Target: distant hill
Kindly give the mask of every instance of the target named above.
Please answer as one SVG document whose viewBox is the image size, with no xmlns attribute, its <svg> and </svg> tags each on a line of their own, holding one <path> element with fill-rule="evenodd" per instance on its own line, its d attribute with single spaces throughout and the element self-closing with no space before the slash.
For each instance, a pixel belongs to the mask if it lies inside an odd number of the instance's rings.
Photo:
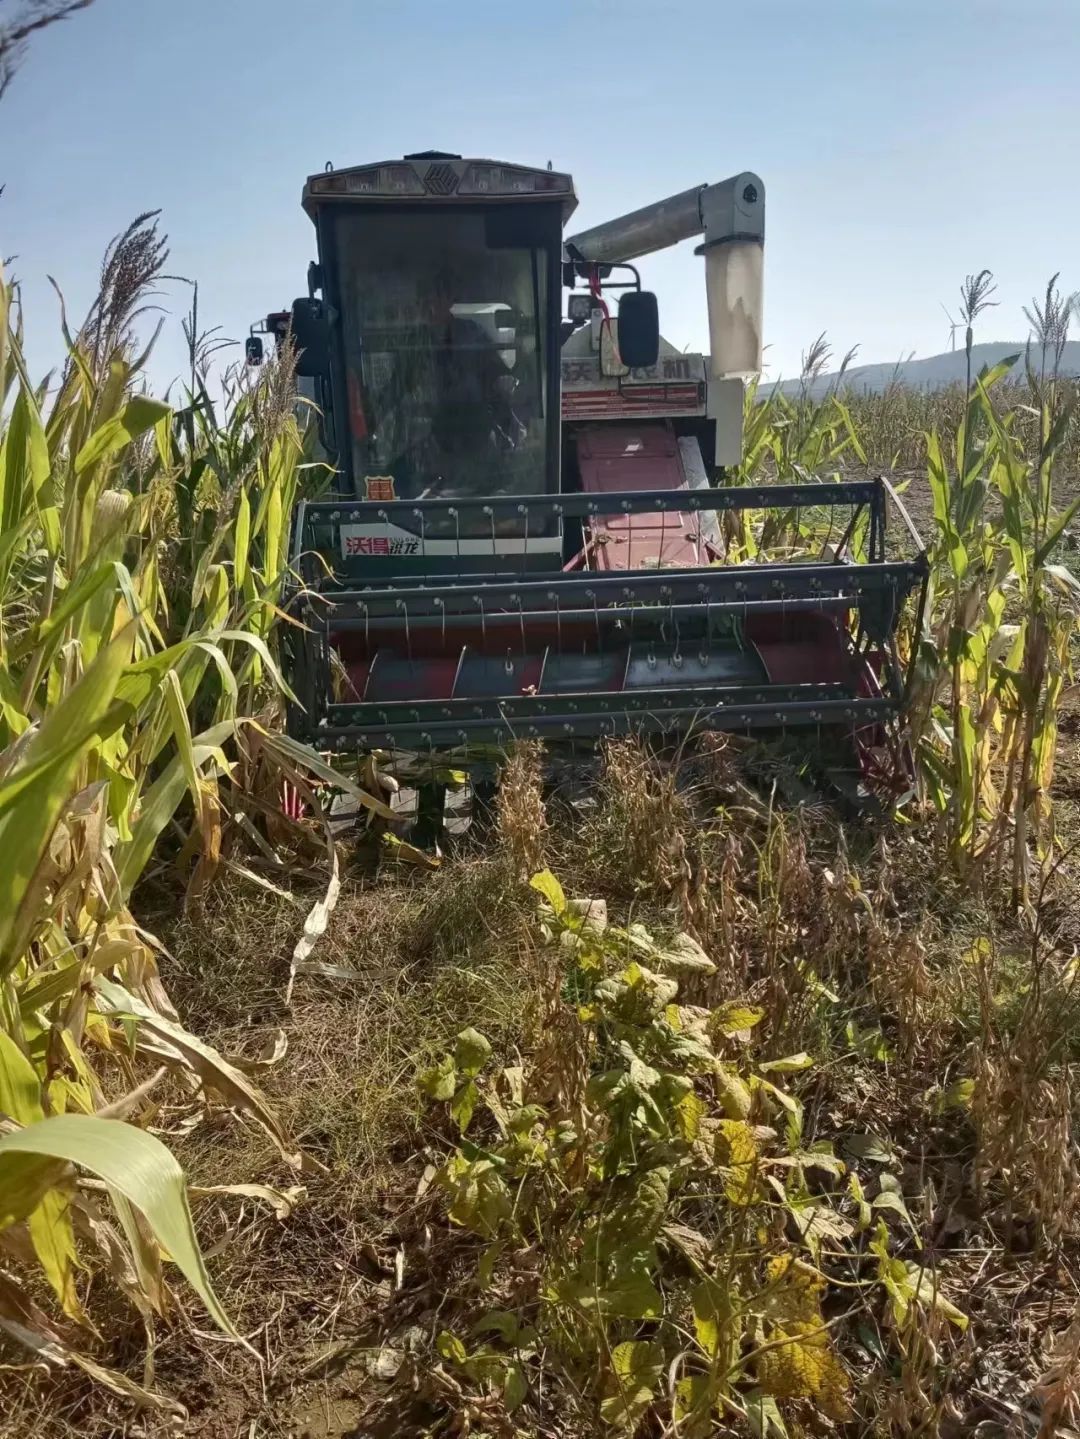
<svg viewBox="0 0 1080 1439">
<path fill-rule="evenodd" d="M 843 377 L 843 387 L 857 391 L 882 392 L 894 378 L 916 389 L 940 389 L 965 379 L 966 357 L 962 347 L 954 351 L 899 362 L 851 365 Z M 1022 342 L 988 342 L 974 345 L 972 353 L 973 374 L 1014 354 L 1023 355 L 1024 346 Z M 1071 341 L 1066 344 L 1060 373 L 1071 376 L 1080 376 L 1080 341 Z M 818 396 L 836 382 L 836 374 L 822 374 L 813 384 L 810 393 Z M 785 379 L 779 382 L 781 390 L 786 393 L 799 390 L 799 379 Z M 1024 376 L 1022 357 L 1013 372 L 1020 381 Z M 765 384 L 761 388 L 767 392 L 773 385 Z"/>
</svg>

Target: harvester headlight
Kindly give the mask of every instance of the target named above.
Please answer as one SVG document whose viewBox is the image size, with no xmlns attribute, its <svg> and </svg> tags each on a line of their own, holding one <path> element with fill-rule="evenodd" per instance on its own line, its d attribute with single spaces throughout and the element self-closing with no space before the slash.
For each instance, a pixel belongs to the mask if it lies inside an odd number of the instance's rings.
<svg viewBox="0 0 1080 1439">
<path fill-rule="evenodd" d="M 380 191 L 384 193 L 399 194 L 425 194 L 423 182 L 411 165 L 399 164 L 383 166 L 379 171 Z"/>
<path fill-rule="evenodd" d="M 503 196 L 570 192 L 570 181 L 568 176 L 556 172 L 540 171 L 491 163 L 471 163 L 466 168 L 458 189 L 459 194 L 487 194 Z"/>
</svg>

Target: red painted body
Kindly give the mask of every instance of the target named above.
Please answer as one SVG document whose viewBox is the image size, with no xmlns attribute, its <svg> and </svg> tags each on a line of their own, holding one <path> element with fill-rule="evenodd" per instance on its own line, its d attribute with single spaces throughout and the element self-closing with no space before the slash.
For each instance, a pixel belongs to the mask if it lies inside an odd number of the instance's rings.
<svg viewBox="0 0 1080 1439">
<path fill-rule="evenodd" d="M 676 436 L 668 428 L 654 424 L 618 424 L 587 430 L 578 438 L 577 451 L 583 490 L 587 493 L 626 492 L 684 488 L 685 482 Z M 602 515 L 592 532 L 594 543 L 589 552 L 590 567 L 602 570 L 652 569 L 670 567 L 690 568 L 710 563 L 697 516 L 688 514 L 626 515 Z"/>
</svg>

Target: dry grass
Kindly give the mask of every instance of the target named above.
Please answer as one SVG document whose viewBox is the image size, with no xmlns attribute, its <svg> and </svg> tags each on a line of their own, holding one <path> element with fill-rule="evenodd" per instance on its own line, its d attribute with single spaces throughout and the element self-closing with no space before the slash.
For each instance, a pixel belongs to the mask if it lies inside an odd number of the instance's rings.
<svg viewBox="0 0 1080 1439">
<path fill-rule="evenodd" d="M 350 1204 L 371 1203 L 393 1177 L 390 1166 L 419 1138 L 421 1106 L 412 1084 L 416 1071 L 479 1011 L 491 1036 L 511 1044 L 529 1025 L 527 906 L 511 867 L 501 858 L 464 860 L 429 879 L 398 871 L 349 888 L 338 903 L 332 927 L 317 951 L 319 962 L 346 978 L 316 975 L 299 979 L 288 1012 L 282 1006 L 289 956 L 297 931 L 299 912 L 275 896 L 251 893 L 239 914 L 235 899 L 219 897 L 203 916 L 185 921 L 170 938 L 177 964 L 171 981 L 179 1006 L 193 1015 L 225 1046 L 253 1056 L 283 1028 L 288 1036 L 287 1054 L 269 1075 L 267 1087 L 304 1151 L 349 1185 Z M 197 1175 L 203 1166 L 189 1144 L 187 1157 Z M 217 1164 L 216 1143 L 206 1161 Z"/>
<path fill-rule="evenodd" d="M 315 1394 L 326 1376 L 303 1373 L 340 1328 L 353 1337 L 364 1313 L 386 1304 L 400 1234 L 411 1233 L 427 1208 L 414 1201 L 427 1144 L 438 1140 L 415 1085 L 415 1074 L 480 1013 L 488 1036 L 508 1057 L 535 1032 L 544 988 L 532 958 L 531 901 L 504 858 L 464 858 L 430 879 L 396 868 L 345 889 L 318 957 L 353 978 L 307 976 L 298 981 L 289 1011 L 282 1006 L 291 953 L 303 911 L 262 891 L 218 892 L 201 913 L 187 917 L 168 932 L 172 993 L 183 1016 L 226 1051 L 254 1062 L 284 1033 L 287 1051 L 259 1080 L 312 1163 L 301 1179 L 308 1197 L 283 1224 L 258 1204 L 227 1197 L 198 1200 L 196 1219 L 216 1283 L 239 1326 L 269 1358 L 262 1374 L 239 1352 L 180 1326 L 157 1351 L 156 1381 L 193 1410 L 192 1433 L 216 1436 L 249 1431 L 231 1416 L 273 1410 L 260 1434 L 292 1433 L 292 1384 Z M 79 1380 L 43 1391 L 40 1377 L 0 1374 L 0 1435 L 22 1436 L 32 1413 L 40 1434 L 99 1436 L 142 1431 L 127 1407 Z M 195 1187 L 259 1182 L 287 1187 L 296 1183 L 262 1134 L 219 1115 L 170 1140 Z M 110 1358 L 123 1369 L 135 1361 L 143 1335 L 114 1307 L 109 1310 Z"/>
<path fill-rule="evenodd" d="M 497 802 L 497 831 L 499 843 L 507 857 L 513 872 L 523 879 L 543 868 L 543 839 L 548 826 L 542 795 L 542 771 L 543 747 L 539 741 L 525 741 L 517 744 L 501 770 Z"/>
</svg>

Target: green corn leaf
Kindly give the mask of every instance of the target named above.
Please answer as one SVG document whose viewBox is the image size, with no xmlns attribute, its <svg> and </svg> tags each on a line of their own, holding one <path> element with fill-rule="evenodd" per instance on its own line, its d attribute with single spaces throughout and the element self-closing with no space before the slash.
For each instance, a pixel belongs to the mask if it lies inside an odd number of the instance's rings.
<svg viewBox="0 0 1080 1439">
<path fill-rule="evenodd" d="M 5 532 L 17 523 L 18 518 L 26 511 L 26 493 L 28 473 L 28 415 L 25 389 L 20 389 L 13 404 L 3 436 L 3 447 L 0 453 L 0 532 Z"/>
<path fill-rule="evenodd" d="M 0 1137 L 0 1157 L 5 1161 L 12 1156 L 35 1156 L 45 1160 L 60 1160 L 88 1170 L 123 1195 L 144 1217 L 159 1244 L 184 1274 L 219 1327 L 250 1350 L 250 1345 L 240 1338 L 215 1294 L 196 1239 L 180 1165 L 161 1141 L 144 1131 L 121 1121 L 77 1114 L 51 1116 L 18 1131 Z"/>
<path fill-rule="evenodd" d="M 1068 505 L 1064 511 L 1057 516 L 1048 529 L 1042 543 L 1036 550 L 1034 556 L 1034 564 L 1037 569 L 1044 566 L 1062 534 L 1080 509 L 1080 495 Z"/>
<path fill-rule="evenodd" d="M 50 1189 L 27 1217 L 27 1227 L 34 1250 L 43 1272 L 66 1315 L 76 1320 L 83 1320 L 85 1315 L 75 1287 L 77 1260 L 75 1235 L 68 1196 L 60 1189 Z"/>
<path fill-rule="evenodd" d="M 240 490 L 233 540 L 234 566 L 234 583 L 237 589 L 242 589 L 246 579 L 248 562 L 248 549 L 250 542 L 251 516 L 250 503 L 246 488 Z"/>
<path fill-rule="evenodd" d="M 34 977 L 20 986 L 19 995 L 19 1011 L 24 1021 L 30 1019 L 35 1013 L 48 1010 L 51 1005 L 68 996 L 81 983 L 83 976 L 82 966 L 78 959 L 68 954 L 56 970 L 35 971 Z M 4 1106 L 0 1101 L 0 1110 Z"/>
<path fill-rule="evenodd" d="M 122 412 L 101 425 L 79 451 L 74 459 L 74 474 L 79 477 L 92 466 L 114 454 L 170 414 L 170 406 L 146 396 L 135 395 L 129 398 Z"/>
<path fill-rule="evenodd" d="M 64 630 L 70 620 L 111 582 L 116 582 L 116 566 L 111 562 L 94 569 L 66 592 L 54 606 L 47 619 L 37 629 L 32 629 L 11 648 L 9 663 L 16 664 L 32 651 L 39 650 L 38 662 L 41 667 L 48 664 L 64 636 Z"/>
<path fill-rule="evenodd" d="M 163 679 L 165 700 L 185 778 L 197 815 L 200 811 L 202 800 L 199 769 L 199 763 L 196 759 L 192 734 L 186 708 L 175 671 L 171 669 Z"/>
<path fill-rule="evenodd" d="M 846 433 L 847 441 L 861 463 L 865 465 L 868 463 L 867 456 L 859 438 L 858 433 L 848 408 L 838 397 L 834 397 L 834 406 L 843 422 Z"/>
<path fill-rule="evenodd" d="M 194 639 L 193 646 L 204 653 L 211 659 L 218 671 L 222 687 L 230 702 L 234 704 L 238 697 L 239 692 L 237 680 L 226 656 L 217 644 L 205 639 Z"/>
<path fill-rule="evenodd" d="M 0 1112 L 23 1126 L 44 1118 L 41 1096 L 41 1085 L 36 1071 L 24 1052 L 9 1034 L 0 1028 Z"/>
<path fill-rule="evenodd" d="M 66 1166 L 60 1161 L 46 1161 L 35 1155 L 12 1154 L 5 1157 L 0 1174 L 0 1230 L 27 1220 L 58 1186 L 65 1182 Z"/>
<path fill-rule="evenodd" d="M 175 756 L 143 796 L 138 817 L 132 825 L 132 836 L 129 841 L 118 844 L 114 852 L 114 861 L 123 897 L 128 896 L 149 861 L 158 838 L 168 824 L 181 801 L 188 784 L 186 769 L 181 756 Z M 197 768 L 214 756 L 222 744 L 236 733 L 236 722 L 225 721 L 203 732 L 193 739 L 193 755 Z"/>
<path fill-rule="evenodd" d="M 0 531 L 0 593 L 2 593 L 12 559 L 27 542 L 34 530 L 35 518 L 32 513 L 25 513 L 6 530 Z M 0 445 L 0 470 L 4 464 L 3 449 Z"/>
<path fill-rule="evenodd" d="M 251 648 L 260 658 L 273 678 L 280 691 L 289 699 L 296 703 L 299 701 L 275 662 L 265 641 L 259 636 L 250 632 L 241 630 L 226 630 L 221 633 L 220 639 L 233 641 Z"/>
<path fill-rule="evenodd" d="M 957 798 L 960 816 L 959 835 L 960 842 L 965 845 L 970 842 L 974 831 L 976 812 L 975 778 L 974 773 L 977 745 L 976 733 L 970 709 L 966 703 L 957 706 L 958 732 L 955 737 L 954 746 L 958 764 L 958 789 Z"/>
<path fill-rule="evenodd" d="M 142 708 L 159 687 L 164 677 L 177 666 L 199 641 L 193 640 L 184 640 L 145 658 L 127 665 L 117 687 L 116 698 L 130 706 L 133 715 Z"/>
<path fill-rule="evenodd" d="M 976 378 L 976 384 L 984 391 L 988 391 L 1003 379 L 1015 366 L 1022 356 L 1020 351 L 1005 357 L 993 366 L 984 366 Z"/>
<path fill-rule="evenodd" d="M 0 867 L 0 973 L 6 973 L 19 958 L 23 938 L 34 917 L 21 912 L 42 854 L 71 795 L 80 754 L 93 735 L 109 733 L 123 722 L 123 708 L 111 704 L 131 645 L 131 626 L 100 652 L 91 667 L 48 716 L 25 750 L 24 764 L 39 770 L 31 783 L 22 788 L 11 805 L 3 806 L 3 791 L 9 783 L 18 781 L 18 770 L 0 783 L 0 849 L 5 861 Z M 76 747 L 70 736 L 85 737 Z"/>
</svg>

